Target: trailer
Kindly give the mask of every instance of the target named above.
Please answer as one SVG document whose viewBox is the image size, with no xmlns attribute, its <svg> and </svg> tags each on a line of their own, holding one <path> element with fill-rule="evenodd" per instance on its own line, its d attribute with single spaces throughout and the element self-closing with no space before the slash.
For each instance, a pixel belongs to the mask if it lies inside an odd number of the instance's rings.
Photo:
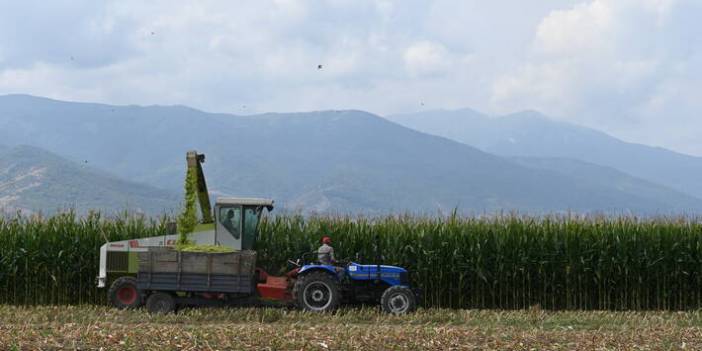
<svg viewBox="0 0 702 351">
<path fill-rule="evenodd" d="M 214 253 L 184 252 L 162 247 L 154 247 L 138 254 L 139 262 L 139 268 L 136 280 L 136 284 L 138 291 L 146 296 L 146 307 L 151 313 L 162 312 L 170 312 L 182 305 L 206 305 L 216 301 L 223 303 L 230 300 L 253 296 L 256 291 L 256 252 L 250 250 L 227 253 Z"/>
</svg>

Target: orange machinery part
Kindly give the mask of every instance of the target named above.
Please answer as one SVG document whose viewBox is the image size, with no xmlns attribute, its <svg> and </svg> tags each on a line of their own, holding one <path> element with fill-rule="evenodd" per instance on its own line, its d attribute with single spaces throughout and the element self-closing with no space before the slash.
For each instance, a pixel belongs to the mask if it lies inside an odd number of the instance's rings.
<svg viewBox="0 0 702 351">
<path fill-rule="evenodd" d="M 259 283 L 257 284 L 257 288 L 259 295 L 262 299 L 279 300 L 287 301 L 292 300 L 291 288 L 298 270 L 297 267 L 283 276 L 272 276 L 263 270 L 258 268 Z"/>
</svg>

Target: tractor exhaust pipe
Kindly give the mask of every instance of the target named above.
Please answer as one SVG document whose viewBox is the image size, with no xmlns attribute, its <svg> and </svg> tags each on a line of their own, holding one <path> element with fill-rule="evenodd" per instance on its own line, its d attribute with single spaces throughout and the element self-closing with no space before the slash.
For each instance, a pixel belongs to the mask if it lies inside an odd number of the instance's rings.
<svg viewBox="0 0 702 351">
<path fill-rule="evenodd" d="M 380 260 L 381 262 L 380 245 L 380 236 L 376 232 L 375 237 L 375 255 L 376 257 L 375 261 L 377 262 L 376 273 L 376 284 L 379 284 L 381 279 L 381 267 Z"/>
</svg>

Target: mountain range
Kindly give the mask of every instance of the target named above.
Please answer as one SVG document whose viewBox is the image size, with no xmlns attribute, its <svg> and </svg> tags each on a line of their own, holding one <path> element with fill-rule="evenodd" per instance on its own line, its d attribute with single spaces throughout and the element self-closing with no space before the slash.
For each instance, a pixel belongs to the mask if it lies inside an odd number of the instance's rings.
<svg viewBox="0 0 702 351">
<path fill-rule="evenodd" d="M 0 146 L 0 209 L 5 213 L 18 211 L 51 213 L 59 210 L 72 209 L 83 215 L 92 209 L 110 213 L 122 212 L 155 214 L 166 213 L 180 200 L 177 194 L 146 185 L 123 180 L 93 168 L 88 165 L 70 161 L 38 147 L 24 146 L 10 147 Z"/>
<path fill-rule="evenodd" d="M 54 168 L 76 172 L 57 171 L 54 178 L 45 178 L 41 184 L 60 184 L 59 188 L 35 187 L 28 193 L 8 192 L 0 187 L 0 197 L 13 196 L 15 203 L 36 210 L 67 204 L 111 209 L 132 205 L 149 212 L 177 210 L 185 172 L 185 151 L 193 149 L 206 154 L 205 174 L 213 196 L 226 195 L 272 197 L 283 209 L 308 213 L 355 213 L 376 214 L 406 212 L 429 214 L 457 210 L 468 213 L 511 211 L 538 213 L 568 211 L 618 213 L 694 213 L 702 210 L 702 201 L 684 186 L 676 187 L 611 165 L 597 160 L 537 152 L 536 146 L 524 154 L 508 152 L 498 146 L 503 137 L 520 140 L 496 127 L 480 133 L 476 124 L 467 134 L 444 133 L 408 123 L 412 116 L 389 116 L 405 126 L 366 112 L 350 110 L 266 114 L 243 116 L 202 112 L 185 106 L 115 106 L 100 104 L 65 102 L 24 95 L 0 95 L 0 139 L 9 151 L 6 162 L 22 159 L 40 164 L 42 159 L 63 160 Z M 0 164 L 0 181 L 36 172 L 30 164 L 9 176 L 4 163 Z M 460 132 L 460 126 L 447 126 L 443 131 Z M 26 157 L 28 150 L 42 157 Z M 569 126 L 577 136 L 580 127 Z M 519 115 L 508 117 L 520 121 Z"/>
<path fill-rule="evenodd" d="M 564 158 L 578 160 L 613 168 L 639 178 L 659 184 L 702 199 L 702 158 L 683 154 L 658 147 L 626 142 L 596 130 L 552 119 L 535 111 L 528 111 L 497 117 L 491 117 L 469 109 L 450 111 L 442 110 L 387 116 L 388 119 L 408 127 L 430 134 L 442 136 L 473 146 L 490 153 L 503 156 Z"/>
</svg>

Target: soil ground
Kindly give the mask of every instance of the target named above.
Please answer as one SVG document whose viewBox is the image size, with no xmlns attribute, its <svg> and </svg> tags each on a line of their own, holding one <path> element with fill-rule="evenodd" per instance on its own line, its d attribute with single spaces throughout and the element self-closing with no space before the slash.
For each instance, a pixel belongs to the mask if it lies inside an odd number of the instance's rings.
<svg viewBox="0 0 702 351">
<path fill-rule="evenodd" d="M 170 315 L 150 315 L 144 310 L 125 311 L 99 306 L 22 307 L 0 306 L 0 350 L 83 349 L 186 350 L 466 350 L 702 350 L 702 312 L 621 312 L 577 311 L 557 312 L 537 310 L 515 311 L 492 311 L 425 309 L 406 316 L 389 316 L 373 308 L 343 309 L 333 314 L 313 314 L 285 309 L 264 308 L 212 309 L 186 309 Z"/>
</svg>

